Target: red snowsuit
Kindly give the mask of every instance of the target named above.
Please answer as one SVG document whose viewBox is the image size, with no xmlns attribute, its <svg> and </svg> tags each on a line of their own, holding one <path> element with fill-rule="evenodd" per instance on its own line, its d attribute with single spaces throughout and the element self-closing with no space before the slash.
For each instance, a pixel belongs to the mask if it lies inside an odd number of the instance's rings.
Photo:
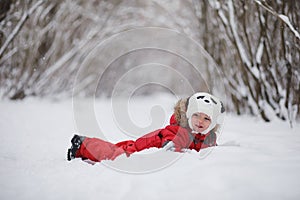
<svg viewBox="0 0 300 200">
<path fill-rule="evenodd" d="M 199 150 L 205 148 L 212 146 L 216 146 L 216 134 L 212 131 L 205 135 L 192 133 L 190 128 L 184 128 L 178 125 L 173 113 L 170 120 L 170 124 L 163 129 L 159 129 L 155 131 L 149 133 L 139 138 L 135 141 L 131 140 L 123 141 L 115 144 L 96 138 L 85 138 L 79 149 L 76 153 L 76 157 L 86 158 L 97 162 L 108 159 L 109 160 L 114 160 L 118 156 L 124 153 L 128 156 L 135 152 L 137 152 L 153 147 L 162 148 L 168 141 L 172 141 L 175 145 L 175 151 L 180 152 L 186 148 L 193 149 L 197 151 L 201 151 Z"/>
</svg>

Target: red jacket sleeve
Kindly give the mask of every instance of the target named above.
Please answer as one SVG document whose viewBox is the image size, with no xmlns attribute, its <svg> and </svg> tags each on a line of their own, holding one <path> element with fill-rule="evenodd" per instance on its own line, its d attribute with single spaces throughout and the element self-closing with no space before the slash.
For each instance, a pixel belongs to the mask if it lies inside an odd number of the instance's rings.
<svg viewBox="0 0 300 200">
<path fill-rule="evenodd" d="M 162 129 L 158 129 L 158 130 L 151 132 L 139 138 L 135 141 L 135 147 L 137 151 L 142 151 L 143 149 L 147 149 L 153 147 L 161 148 L 162 142 L 160 134 Z"/>
<path fill-rule="evenodd" d="M 174 142 L 176 151 L 181 151 L 181 149 L 189 147 L 192 141 L 190 138 L 189 134 L 187 129 L 181 127 L 176 125 L 169 125 L 164 128 L 165 129 L 160 129 L 147 134 L 139 138 L 135 141 L 135 147 L 137 151 L 142 151 L 143 149 L 147 149 L 153 147 L 161 148 L 165 144 L 169 141 L 173 141 Z"/>
<path fill-rule="evenodd" d="M 173 134 L 173 138 L 169 138 L 169 140 L 173 141 L 173 142 L 175 145 L 175 151 L 180 152 L 181 152 L 182 149 L 187 148 L 189 147 L 192 141 L 189 135 L 189 134 L 188 130 L 179 126 L 171 125 L 169 126 L 167 126 L 165 130 L 167 130 Z"/>
</svg>

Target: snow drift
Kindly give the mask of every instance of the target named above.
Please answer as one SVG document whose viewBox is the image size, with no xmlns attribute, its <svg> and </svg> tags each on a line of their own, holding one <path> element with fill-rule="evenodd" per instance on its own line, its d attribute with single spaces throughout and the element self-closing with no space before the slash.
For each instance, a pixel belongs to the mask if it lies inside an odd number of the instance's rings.
<svg viewBox="0 0 300 200">
<path fill-rule="evenodd" d="M 21 102 L 15 102 L 5 101 L 0 103 L 0 137 L 1 145 L 0 162 L 1 190 L 0 199 L 141 199 L 245 199 L 299 199 L 300 195 L 299 186 L 300 170 L 300 127 L 298 122 L 292 130 L 287 123 L 276 121 L 269 123 L 265 123 L 255 118 L 244 116 L 232 116 L 227 114 L 225 125 L 218 142 L 220 146 L 216 147 L 206 156 L 201 158 L 196 152 L 189 152 L 179 155 L 178 159 L 169 165 L 161 169 L 146 173 L 128 173 L 110 168 L 110 161 L 92 165 L 78 159 L 70 162 L 66 161 L 66 151 L 70 144 L 70 139 L 76 130 L 73 113 L 72 100 L 66 100 L 57 102 L 47 100 L 27 99 Z M 130 107 L 132 116 L 136 115 L 138 122 L 147 124 L 148 116 L 141 108 L 147 103 L 151 104 L 154 99 L 148 98 Z M 99 101 L 98 106 L 103 108 L 99 115 L 107 114 L 104 131 L 119 132 L 106 109 L 109 102 Z M 122 156 L 118 159 L 134 163 L 139 154 L 134 154 L 130 157 Z M 166 106 L 166 115 L 172 113 L 172 105 L 166 101 L 162 101 Z M 112 135 L 111 140 L 127 139 L 125 135 L 118 137 Z M 178 153 L 171 152 L 161 152 L 165 156 Z M 97 133 L 84 133 L 90 136 L 97 136 Z M 158 150 L 152 148 L 152 152 Z M 144 118 L 138 116 L 143 114 Z"/>
</svg>

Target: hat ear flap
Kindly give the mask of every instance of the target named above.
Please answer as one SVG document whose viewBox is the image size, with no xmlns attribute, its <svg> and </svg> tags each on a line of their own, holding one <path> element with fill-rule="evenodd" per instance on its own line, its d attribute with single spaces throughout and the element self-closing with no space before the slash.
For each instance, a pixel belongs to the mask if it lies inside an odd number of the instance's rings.
<svg viewBox="0 0 300 200">
<path fill-rule="evenodd" d="M 224 117 L 225 109 L 224 105 L 222 101 L 220 101 L 221 106 L 220 115 L 219 115 L 217 120 L 217 124 L 222 124 L 224 120 Z"/>
<path fill-rule="evenodd" d="M 224 113 L 225 112 L 225 108 L 222 101 L 220 101 L 221 107 L 221 113 Z"/>
</svg>

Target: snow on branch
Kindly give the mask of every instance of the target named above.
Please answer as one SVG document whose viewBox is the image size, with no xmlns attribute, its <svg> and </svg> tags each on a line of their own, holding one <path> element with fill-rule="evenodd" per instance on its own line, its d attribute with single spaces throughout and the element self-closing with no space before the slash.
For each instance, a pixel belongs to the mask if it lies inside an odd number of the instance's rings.
<svg viewBox="0 0 300 200">
<path fill-rule="evenodd" d="M 238 49 L 241 56 L 243 62 L 250 68 L 251 65 L 249 60 L 246 54 L 246 52 L 240 39 L 238 35 L 237 28 L 237 24 L 235 23 L 234 14 L 234 10 L 232 1 L 229 1 L 228 5 L 229 11 L 229 21 L 231 28 L 232 26 L 233 37 L 234 37 L 237 44 Z"/>
<path fill-rule="evenodd" d="M 264 46 L 264 38 L 261 38 L 259 45 L 256 52 L 256 62 L 259 64 L 261 64 L 262 56 L 263 56 Z"/>
<path fill-rule="evenodd" d="M 278 14 L 278 17 L 287 24 L 290 29 L 298 39 L 300 39 L 300 35 L 298 31 L 297 33 L 297 30 L 294 28 L 289 19 L 286 15 Z"/>
<path fill-rule="evenodd" d="M 232 1 L 230 1 L 228 2 L 229 16 L 229 23 L 232 29 L 233 36 L 236 42 L 237 47 L 242 60 L 246 65 L 250 70 L 251 68 L 251 63 L 246 53 L 246 51 L 238 34 L 237 29 L 237 25 L 234 18 L 234 9 Z"/>
<path fill-rule="evenodd" d="M 45 2 L 44 0 L 40 0 L 31 7 L 28 11 L 23 14 L 20 20 L 12 32 L 7 38 L 3 45 L 0 49 L 0 56 L 2 55 L 10 43 L 18 33 L 19 32 L 26 21 L 26 20 L 41 4 Z"/>
<path fill-rule="evenodd" d="M 300 35 L 299 33 L 294 27 L 291 23 L 289 19 L 286 15 L 280 14 L 278 14 L 270 5 L 269 6 L 265 0 L 254 0 L 257 4 L 265 9 L 273 15 L 277 17 L 286 24 L 289 28 L 294 34 L 296 37 L 296 38 L 300 39 Z"/>
</svg>

